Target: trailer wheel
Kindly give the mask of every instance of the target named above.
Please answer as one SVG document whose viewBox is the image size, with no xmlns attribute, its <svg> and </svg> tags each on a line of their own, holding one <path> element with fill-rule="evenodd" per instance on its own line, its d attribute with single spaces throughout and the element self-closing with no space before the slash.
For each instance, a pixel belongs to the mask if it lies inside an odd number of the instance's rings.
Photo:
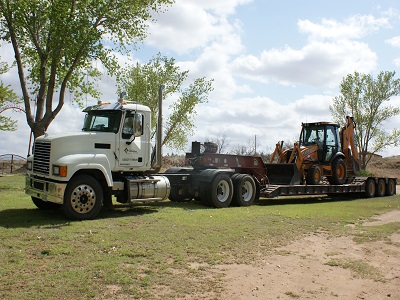
<svg viewBox="0 0 400 300">
<path fill-rule="evenodd" d="M 232 201 L 233 193 L 233 186 L 231 178 L 226 174 L 218 174 L 212 181 L 208 186 L 208 188 L 204 189 L 204 195 L 201 200 L 211 206 L 218 208 L 228 207 Z"/>
<path fill-rule="evenodd" d="M 371 198 L 375 196 L 376 190 L 376 185 L 374 179 L 370 178 L 366 181 L 365 192 L 365 194 L 367 198 Z"/>
<path fill-rule="evenodd" d="M 318 166 L 317 165 L 313 165 L 308 169 L 306 177 L 306 183 L 309 185 L 316 185 L 320 184 L 321 178 L 321 172 Z"/>
<path fill-rule="evenodd" d="M 385 183 L 384 179 L 379 179 L 376 185 L 376 192 L 375 196 L 380 197 L 384 196 L 385 194 Z"/>
<path fill-rule="evenodd" d="M 345 183 L 346 182 L 347 172 L 346 165 L 343 159 L 342 158 L 338 158 L 333 161 L 331 165 L 332 167 L 332 174 L 331 176 L 327 176 L 328 182 L 332 185 L 341 185 Z"/>
<path fill-rule="evenodd" d="M 60 208 L 61 206 L 61 204 L 57 204 L 57 203 L 42 201 L 44 200 L 35 197 L 31 197 L 32 201 L 39 209 L 46 210 L 55 210 Z"/>
<path fill-rule="evenodd" d="M 252 205 L 255 199 L 257 191 L 255 182 L 252 176 L 246 174 L 242 174 L 237 176 L 233 179 L 233 185 L 234 189 L 232 201 L 233 204 L 239 206 L 248 206 Z"/>
<path fill-rule="evenodd" d="M 62 210 L 67 217 L 72 219 L 81 220 L 94 219 L 101 210 L 103 202 L 103 193 L 100 183 L 94 178 L 87 175 L 81 175 L 74 178 L 69 182 L 65 191 L 64 202 L 62 205 Z"/>
<path fill-rule="evenodd" d="M 386 190 L 385 195 L 387 196 L 391 196 L 395 194 L 396 190 L 396 185 L 394 180 L 392 179 L 388 179 L 388 181 L 386 185 L 386 189 L 384 190 Z"/>
</svg>

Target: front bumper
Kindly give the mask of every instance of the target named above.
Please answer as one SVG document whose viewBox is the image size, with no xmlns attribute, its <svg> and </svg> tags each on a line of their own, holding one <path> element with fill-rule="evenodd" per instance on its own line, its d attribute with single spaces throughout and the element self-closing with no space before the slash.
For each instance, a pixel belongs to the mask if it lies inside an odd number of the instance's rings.
<svg viewBox="0 0 400 300">
<path fill-rule="evenodd" d="M 28 175 L 27 174 L 25 185 L 25 193 L 30 196 L 41 199 L 46 202 L 51 202 L 61 204 L 63 203 L 64 194 L 67 184 L 65 183 L 59 183 L 41 179 L 34 178 Z"/>
</svg>

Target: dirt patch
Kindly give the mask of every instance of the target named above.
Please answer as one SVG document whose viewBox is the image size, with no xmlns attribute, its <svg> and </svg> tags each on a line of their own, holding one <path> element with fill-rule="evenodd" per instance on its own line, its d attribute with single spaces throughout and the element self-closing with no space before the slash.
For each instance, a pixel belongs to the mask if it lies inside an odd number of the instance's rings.
<svg viewBox="0 0 400 300">
<path fill-rule="evenodd" d="M 398 233 L 390 236 L 391 242 L 374 242 L 359 244 L 355 243 L 351 237 L 328 238 L 325 234 L 316 234 L 307 236 L 287 246 L 276 249 L 273 255 L 265 257 L 262 262 L 255 265 L 248 264 L 234 265 L 222 265 L 217 268 L 225 274 L 224 283 L 225 290 L 222 299 L 314 299 L 400 299 L 400 236 Z M 400 210 L 376 217 L 377 221 L 365 223 L 367 227 L 400 221 Z"/>
</svg>

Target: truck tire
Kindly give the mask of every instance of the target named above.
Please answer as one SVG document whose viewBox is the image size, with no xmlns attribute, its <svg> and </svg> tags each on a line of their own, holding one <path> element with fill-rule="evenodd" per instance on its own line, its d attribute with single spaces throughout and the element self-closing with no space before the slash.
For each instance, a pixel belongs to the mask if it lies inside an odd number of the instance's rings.
<svg viewBox="0 0 400 300">
<path fill-rule="evenodd" d="M 313 165 L 308 169 L 306 177 L 306 183 L 309 185 L 316 185 L 320 184 L 321 180 L 321 172 L 318 166 L 317 165 Z"/>
<path fill-rule="evenodd" d="M 232 181 L 229 175 L 225 174 L 218 174 L 213 178 L 212 182 L 204 186 L 207 187 L 203 190 L 202 201 L 210 206 L 217 208 L 221 208 L 228 207 L 231 203 L 233 195 L 233 186 Z"/>
<path fill-rule="evenodd" d="M 365 195 L 367 198 L 371 198 L 375 196 L 376 192 L 376 186 L 375 182 L 373 178 L 369 178 L 368 180 L 367 178 L 365 189 Z"/>
<path fill-rule="evenodd" d="M 173 202 L 187 202 L 191 201 L 191 199 L 189 195 L 185 193 L 184 189 L 180 188 L 179 186 L 173 185 L 170 190 L 169 200 Z"/>
<path fill-rule="evenodd" d="M 336 158 L 332 163 L 331 165 L 332 169 L 332 174 L 331 176 L 327 176 L 328 182 L 332 185 L 341 185 L 345 183 L 347 178 L 347 172 L 346 165 L 343 159 L 341 158 Z"/>
<path fill-rule="evenodd" d="M 85 175 L 80 175 L 71 179 L 66 188 L 64 198 L 64 202 L 61 207 L 63 212 L 68 218 L 78 220 L 86 220 L 95 218 L 102 208 L 103 200 L 103 192 L 101 186 L 97 180 L 91 176 Z"/>
<path fill-rule="evenodd" d="M 387 183 L 386 186 L 385 191 L 386 189 L 385 194 L 387 196 L 391 196 L 395 194 L 396 190 L 396 185 L 394 179 L 389 178 Z"/>
<path fill-rule="evenodd" d="M 375 196 L 380 197 L 384 196 L 385 194 L 386 185 L 384 179 L 378 179 L 378 181 L 376 185 L 376 189 Z"/>
<path fill-rule="evenodd" d="M 233 184 L 234 190 L 233 194 L 232 203 L 237 206 L 249 206 L 253 204 L 257 193 L 255 181 L 254 181 L 253 177 L 247 174 L 241 174 L 235 177 L 232 176 L 233 180 Z"/>
<path fill-rule="evenodd" d="M 61 206 L 61 204 L 57 204 L 57 203 L 42 201 L 44 200 L 35 197 L 31 197 L 32 201 L 39 209 L 46 210 L 56 210 L 60 208 Z"/>
</svg>

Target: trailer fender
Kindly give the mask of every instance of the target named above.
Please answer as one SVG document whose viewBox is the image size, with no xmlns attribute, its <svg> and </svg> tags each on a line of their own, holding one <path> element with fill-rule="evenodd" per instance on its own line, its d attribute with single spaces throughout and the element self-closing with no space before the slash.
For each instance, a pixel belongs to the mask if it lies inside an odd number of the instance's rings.
<svg viewBox="0 0 400 300">
<path fill-rule="evenodd" d="M 227 174 L 230 176 L 236 172 L 232 169 L 206 169 L 201 171 L 196 175 L 198 183 L 199 182 L 204 182 L 211 183 L 216 176 L 220 174 Z"/>
</svg>

